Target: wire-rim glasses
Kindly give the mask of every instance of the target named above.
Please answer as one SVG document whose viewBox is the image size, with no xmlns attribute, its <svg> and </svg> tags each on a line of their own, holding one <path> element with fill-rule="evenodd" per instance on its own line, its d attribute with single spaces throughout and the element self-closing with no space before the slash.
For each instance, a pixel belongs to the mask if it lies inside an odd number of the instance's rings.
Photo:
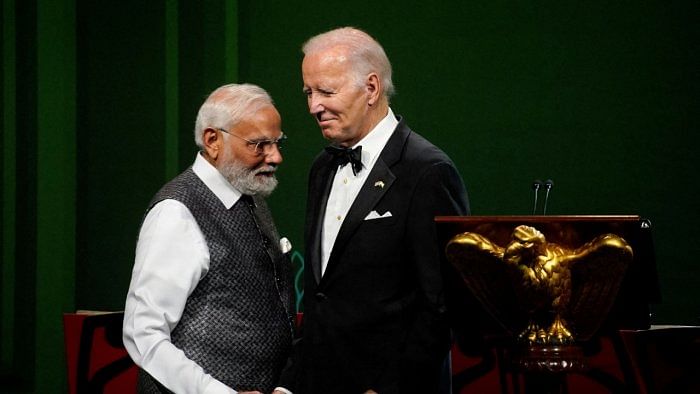
<svg viewBox="0 0 700 394">
<path fill-rule="evenodd" d="M 259 155 L 260 154 L 269 152 L 272 146 L 272 145 L 276 145 L 278 149 L 282 149 L 284 142 L 287 138 L 286 134 L 282 133 L 278 138 L 274 139 L 249 140 L 222 128 L 216 128 L 218 130 L 238 138 L 246 142 L 249 149 L 253 152 Z"/>
</svg>

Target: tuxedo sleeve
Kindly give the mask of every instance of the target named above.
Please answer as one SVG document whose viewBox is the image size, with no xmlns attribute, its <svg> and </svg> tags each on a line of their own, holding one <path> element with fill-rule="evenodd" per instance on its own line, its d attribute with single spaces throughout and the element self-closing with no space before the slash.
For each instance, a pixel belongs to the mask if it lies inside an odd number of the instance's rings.
<svg viewBox="0 0 700 394">
<path fill-rule="evenodd" d="M 443 161 L 431 165 L 419 176 L 409 210 L 410 222 L 407 229 L 407 245 L 412 266 L 418 286 L 416 297 L 416 306 L 409 333 L 406 350 L 400 365 L 400 390 L 407 389 L 420 388 L 419 392 L 434 392 L 438 386 L 444 361 L 451 343 L 445 296 L 445 288 L 442 275 L 445 262 L 438 243 L 434 220 L 435 216 L 451 215 L 467 215 L 469 211 L 466 190 L 458 171 L 450 161 Z"/>
</svg>

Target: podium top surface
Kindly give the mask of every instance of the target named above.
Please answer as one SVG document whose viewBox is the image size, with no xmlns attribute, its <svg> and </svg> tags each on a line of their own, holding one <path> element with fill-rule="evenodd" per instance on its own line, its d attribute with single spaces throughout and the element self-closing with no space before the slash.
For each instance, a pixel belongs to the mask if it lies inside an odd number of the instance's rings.
<svg viewBox="0 0 700 394">
<path fill-rule="evenodd" d="M 613 222 L 636 222 L 640 220 L 640 216 L 636 215 L 544 215 L 496 215 L 494 216 L 437 216 L 434 220 L 438 223 L 450 223 L 459 222 L 482 223 L 509 222 L 527 222 L 531 223 L 536 222 L 604 222 L 608 223 Z"/>
<path fill-rule="evenodd" d="M 513 229 L 520 225 L 526 225 L 534 227 L 545 235 L 548 241 L 575 248 L 597 236 L 608 233 L 615 234 L 625 239 L 634 247 L 638 242 L 641 230 L 649 228 L 650 224 L 636 215 L 590 215 L 536 216 L 437 216 L 435 220 L 437 227 L 439 240 L 444 244 L 456 234 L 467 232 L 473 232 L 481 234 L 502 246 L 509 242 Z"/>
</svg>

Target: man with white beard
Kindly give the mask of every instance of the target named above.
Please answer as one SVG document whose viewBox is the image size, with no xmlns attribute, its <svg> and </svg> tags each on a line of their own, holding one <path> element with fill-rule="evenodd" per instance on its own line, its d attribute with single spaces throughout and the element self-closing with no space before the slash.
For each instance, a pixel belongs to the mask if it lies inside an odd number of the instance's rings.
<svg viewBox="0 0 700 394">
<path fill-rule="evenodd" d="M 195 126 L 195 141 L 200 149 L 192 166 L 164 186 L 151 201 L 140 229 L 131 281 L 125 307 L 123 338 L 127 350 L 139 368 L 138 392 L 147 393 L 251 393 L 270 392 L 275 388 L 282 368 L 291 348 L 294 310 L 291 266 L 288 256 L 288 243 L 280 239 L 264 199 L 277 185 L 275 171 L 282 160 L 280 145 L 286 137 L 281 130 L 281 119 L 268 94 L 257 86 L 246 84 L 221 86 L 210 94 L 199 111 Z"/>
</svg>

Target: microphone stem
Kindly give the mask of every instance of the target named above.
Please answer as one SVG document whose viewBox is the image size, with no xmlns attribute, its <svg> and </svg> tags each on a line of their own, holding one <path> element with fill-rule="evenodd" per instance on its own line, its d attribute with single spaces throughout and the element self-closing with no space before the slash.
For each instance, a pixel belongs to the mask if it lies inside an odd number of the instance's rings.
<svg viewBox="0 0 700 394">
<path fill-rule="evenodd" d="M 547 205 L 549 193 L 551 188 L 547 188 L 545 198 L 543 210 L 543 215 L 546 215 Z"/>
<path fill-rule="evenodd" d="M 533 209 L 532 214 L 535 215 L 537 206 L 538 196 L 538 188 L 535 188 L 534 191 L 534 198 Z"/>
</svg>

